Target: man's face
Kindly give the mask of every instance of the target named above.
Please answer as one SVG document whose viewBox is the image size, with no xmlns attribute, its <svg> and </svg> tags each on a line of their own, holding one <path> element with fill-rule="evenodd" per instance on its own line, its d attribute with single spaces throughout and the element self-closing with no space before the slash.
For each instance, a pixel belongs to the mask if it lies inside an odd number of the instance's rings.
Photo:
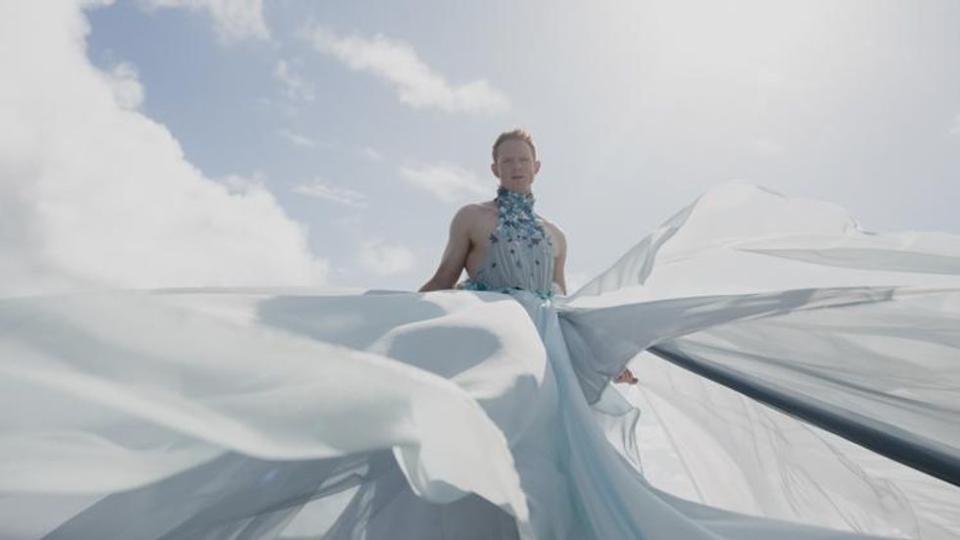
<svg viewBox="0 0 960 540">
<path fill-rule="evenodd" d="M 500 144 L 497 150 L 497 160 L 490 166 L 493 173 L 500 181 L 501 186 L 511 191 L 527 193 L 531 191 L 531 186 L 540 167 L 540 162 L 535 160 L 530 146 L 522 140 L 508 139 Z"/>
</svg>

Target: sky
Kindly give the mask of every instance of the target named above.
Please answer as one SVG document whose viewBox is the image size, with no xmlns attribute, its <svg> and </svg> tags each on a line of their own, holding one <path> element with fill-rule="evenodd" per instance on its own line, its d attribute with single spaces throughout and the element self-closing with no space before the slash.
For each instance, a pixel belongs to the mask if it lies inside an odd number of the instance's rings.
<svg viewBox="0 0 960 540">
<path fill-rule="evenodd" d="M 653 228 L 709 189 L 730 181 L 748 181 L 788 195 L 835 201 L 870 231 L 960 231 L 960 214 L 954 210 L 960 191 L 960 5 L 954 1 L 710 1 L 562 0 L 490 1 L 117 0 L 9 2 L 0 6 L 0 295 L 20 295 L 88 287 L 301 286 L 414 290 L 432 275 L 443 251 L 450 219 L 461 205 L 493 198 L 497 184 L 489 169 L 491 141 L 502 131 L 522 126 L 533 133 L 542 167 L 534 185 L 537 211 L 563 228 L 568 240 L 567 276 L 571 290 L 606 268 Z"/>
</svg>

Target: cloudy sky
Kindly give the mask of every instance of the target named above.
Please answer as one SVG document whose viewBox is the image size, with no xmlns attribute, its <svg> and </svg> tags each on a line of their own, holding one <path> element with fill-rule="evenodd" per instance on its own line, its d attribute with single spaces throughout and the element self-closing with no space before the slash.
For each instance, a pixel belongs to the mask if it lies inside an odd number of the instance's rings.
<svg viewBox="0 0 960 540">
<path fill-rule="evenodd" d="M 702 1 L 567 0 L 411 1 L 179 0 L 51 1 L 0 3 L 0 295 L 19 294 L 85 285 L 128 287 L 207 285 L 283 285 L 415 289 L 432 274 L 442 252 L 450 217 L 461 204 L 492 197 L 497 183 L 489 172 L 489 146 L 498 132 L 520 125 L 533 131 L 543 165 L 535 187 L 537 210 L 565 228 L 570 246 L 567 272 L 574 286 L 608 266 L 651 228 L 713 186 L 732 180 L 749 181 L 791 195 L 831 200 L 844 206 L 868 231 L 938 230 L 960 234 L 960 3 L 953 1 Z"/>
</svg>

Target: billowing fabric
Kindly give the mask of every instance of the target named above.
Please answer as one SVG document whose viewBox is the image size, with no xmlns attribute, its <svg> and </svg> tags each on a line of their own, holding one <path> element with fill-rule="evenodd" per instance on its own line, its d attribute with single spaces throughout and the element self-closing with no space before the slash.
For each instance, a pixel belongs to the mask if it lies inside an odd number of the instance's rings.
<svg viewBox="0 0 960 540">
<path fill-rule="evenodd" d="M 192 290 L 0 299 L 0 538 L 126 539 L 179 538 L 390 538 L 697 539 L 956 538 L 960 533 L 960 488 L 876 453 L 669 362 L 653 352 L 672 351 L 795 402 L 823 407 L 847 425 L 877 430 L 920 451 L 960 457 L 958 399 L 960 392 L 960 238 L 943 234 L 869 234 L 833 205 L 779 196 L 751 186 L 732 184 L 708 193 L 658 228 L 601 275 L 569 297 L 543 298 L 533 291 L 334 294 L 262 290 Z M 627 365 L 641 380 L 635 388 L 608 383 Z"/>
</svg>

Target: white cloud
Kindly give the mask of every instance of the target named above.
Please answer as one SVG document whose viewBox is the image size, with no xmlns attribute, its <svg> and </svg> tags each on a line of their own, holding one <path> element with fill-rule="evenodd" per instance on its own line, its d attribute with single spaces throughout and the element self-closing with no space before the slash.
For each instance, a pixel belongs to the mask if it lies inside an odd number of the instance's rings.
<svg viewBox="0 0 960 540">
<path fill-rule="evenodd" d="M 128 63 L 119 63 L 109 72 L 104 75 L 112 91 L 117 105 L 125 109 L 136 109 L 142 104 L 144 97 L 144 90 L 138 79 L 138 75 L 134 66 Z"/>
<path fill-rule="evenodd" d="M 960 114 L 958 114 L 954 120 L 954 124 L 949 132 L 953 135 L 960 135 Z"/>
<path fill-rule="evenodd" d="M 315 96 L 313 86 L 296 73 L 287 62 L 283 60 L 279 60 L 276 65 L 273 74 L 275 79 L 281 83 L 284 94 L 287 98 L 294 100 L 313 101 Z"/>
<path fill-rule="evenodd" d="M 482 79 L 459 85 L 452 85 L 442 76 L 421 60 L 411 45 L 379 35 L 370 39 L 359 37 L 339 37 L 322 28 L 316 28 L 310 36 L 314 47 L 319 51 L 333 56 L 354 70 L 368 72 L 392 84 L 398 93 L 400 101 L 415 108 L 435 108 L 448 112 L 490 113 L 503 111 L 509 108 L 509 100 L 504 94 Z"/>
<path fill-rule="evenodd" d="M 250 176 L 236 175 L 231 175 L 218 179 L 219 183 L 223 185 L 231 195 L 242 195 L 264 189 L 266 177 L 263 173 L 259 171 Z"/>
<path fill-rule="evenodd" d="M 317 147 L 317 142 L 313 139 L 301 134 L 285 129 L 278 132 L 285 139 L 296 146 L 307 148 L 313 148 Z"/>
<path fill-rule="evenodd" d="M 320 181 L 316 181 L 310 184 L 304 184 L 296 186 L 292 189 L 294 192 L 311 197 L 320 198 L 335 202 L 347 206 L 358 207 L 362 207 L 366 206 L 366 197 L 363 193 L 345 188 L 340 188 L 328 185 Z"/>
<path fill-rule="evenodd" d="M 400 174 L 408 184 L 419 189 L 425 190 L 444 202 L 456 202 L 472 196 L 487 194 L 492 188 L 481 183 L 475 174 L 458 166 L 446 164 L 428 164 L 413 166 L 404 166 L 399 169 Z"/>
<path fill-rule="evenodd" d="M 392 244 L 377 240 L 371 240 L 364 243 L 359 255 L 359 261 L 362 267 L 367 271 L 374 274 L 383 276 L 397 274 L 412 270 L 415 266 L 415 256 L 410 249 L 400 244 Z"/>
<path fill-rule="evenodd" d="M 223 183 L 211 180 L 186 160 L 176 138 L 162 125 L 129 108 L 139 100 L 135 73 L 125 68 L 107 74 L 94 67 L 86 56 L 85 35 L 90 27 L 79 7 L 74 3 L 24 2 L 12 9 L 0 8 L 0 71 L 5 75 L 0 90 L 0 295 L 16 295 L 91 287 L 115 287 L 320 285 L 327 276 L 327 263 L 309 253 L 304 227 L 289 218 L 258 179 L 227 178 Z"/>
<path fill-rule="evenodd" d="M 195 11 L 206 11 L 213 19 L 217 33 L 221 40 L 228 42 L 247 38 L 262 39 L 269 39 L 269 32 L 263 14 L 262 0 L 140 0 L 143 4 L 152 9 L 161 8 L 185 8 Z"/>
</svg>

